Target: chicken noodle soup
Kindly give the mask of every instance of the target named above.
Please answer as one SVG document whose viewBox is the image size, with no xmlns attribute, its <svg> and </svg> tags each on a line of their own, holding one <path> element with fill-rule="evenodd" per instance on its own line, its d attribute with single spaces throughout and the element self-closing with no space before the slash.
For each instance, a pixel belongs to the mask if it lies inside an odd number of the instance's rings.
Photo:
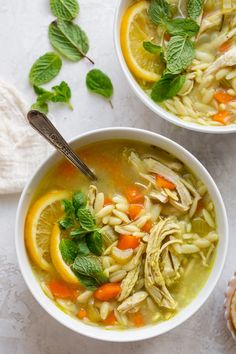
<svg viewBox="0 0 236 354">
<path fill-rule="evenodd" d="M 206 125 L 222 126 L 236 122 L 236 46 L 235 42 L 236 28 L 236 1 L 218 0 L 154 0 L 148 1 L 142 0 L 130 3 L 130 7 L 125 12 L 121 24 L 121 46 L 127 65 L 141 87 L 156 103 L 185 121 Z"/>
<path fill-rule="evenodd" d="M 66 313 L 86 323 L 99 325 L 109 328 L 125 328 L 139 327 L 170 319 L 193 300 L 204 285 L 211 271 L 215 256 L 218 238 L 214 207 L 212 200 L 204 184 L 180 161 L 168 153 L 156 147 L 128 141 L 113 140 L 92 144 L 79 150 L 79 154 L 98 176 L 98 182 L 92 185 L 82 174 L 65 160 L 56 166 L 44 177 L 39 186 L 27 215 L 25 227 L 25 241 L 35 274 L 45 294 Z"/>
</svg>

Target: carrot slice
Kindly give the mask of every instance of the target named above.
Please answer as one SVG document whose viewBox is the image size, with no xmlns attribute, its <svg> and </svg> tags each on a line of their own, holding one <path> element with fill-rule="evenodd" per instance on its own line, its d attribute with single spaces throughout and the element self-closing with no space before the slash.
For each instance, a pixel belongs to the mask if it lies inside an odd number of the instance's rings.
<svg viewBox="0 0 236 354">
<path fill-rule="evenodd" d="M 228 122 L 229 116 L 229 112 L 225 110 L 221 110 L 223 111 L 219 111 L 217 114 L 213 115 L 213 120 L 219 122 L 223 124 L 226 124 Z"/>
<path fill-rule="evenodd" d="M 76 173 L 76 167 L 74 166 L 70 163 L 66 161 L 62 163 L 59 167 L 58 173 L 64 176 L 65 177 L 69 178 L 73 177 Z"/>
<path fill-rule="evenodd" d="M 104 200 L 104 206 L 113 204 L 112 201 L 112 199 L 108 197 L 105 197 Z"/>
<path fill-rule="evenodd" d="M 97 300 L 104 301 L 108 301 L 117 297 L 119 294 L 121 290 L 120 283 L 107 283 L 102 285 L 94 292 L 94 296 Z"/>
<path fill-rule="evenodd" d="M 110 326 L 114 325 L 117 321 L 113 310 L 112 312 L 110 312 L 106 319 L 101 322 L 106 326 Z"/>
<path fill-rule="evenodd" d="M 236 97 L 228 94 L 226 92 L 222 91 L 217 91 L 216 93 L 215 91 L 214 97 L 219 103 L 223 103 L 225 104 L 231 101 L 236 99 Z"/>
<path fill-rule="evenodd" d="M 160 175 L 156 175 L 156 183 L 158 188 L 166 188 L 170 190 L 174 190 L 176 189 L 176 185 L 165 178 L 164 177 Z"/>
<path fill-rule="evenodd" d="M 129 202 L 132 203 L 141 203 L 141 205 L 144 201 L 144 197 L 142 193 L 138 187 L 136 186 L 132 186 L 127 189 L 126 196 Z"/>
<path fill-rule="evenodd" d="M 166 31 L 164 35 L 164 40 L 167 41 L 169 41 L 171 37 Z"/>
<path fill-rule="evenodd" d="M 117 247 L 122 250 L 130 249 L 134 249 L 138 247 L 140 243 L 140 239 L 141 238 L 130 235 L 120 235 Z"/>
<path fill-rule="evenodd" d="M 145 232 L 149 233 L 153 225 L 152 221 L 150 220 L 148 220 L 142 228 L 142 231 Z"/>
<path fill-rule="evenodd" d="M 77 316 L 79 319 L 83 319 L 87 317 L 87 313 L 86 309 L 82 308 L 81 308 L 78 313 Z"/>
<path fill-rule="evenodd" d="M 130 204 L 129 208 L 128 209 L 128 214 L 131 220 L 135 220 L 139 215 L 142 210 L 144 209 L 142 205 L 136 204 Z"/>
<path fill-rule="evenodd" d="M 78 296 L 78 291 L 69 287 L 67 284 L 61 281 L 57 280 L 52 280 L 47 284 L 52 293 L 56 298 L 67 299 L 75 300 L 76 296 Z"/>
<path fill-rule="evenodd" d="M 140 327 L 144 326 L 145 322 L 143 316 L 140 312 L 137 312 L 131 315 L 131 319 L 133 323 L 135 326 L 136 327 Z"/>
<path fill-rule="evenodd" d="M 227 52 L 231 47 L 232 43 L 232 42 L 233 41 L 229 40 L 225 42 L 220 45 L 219 50 L 221 53 Z"/>
</svg>

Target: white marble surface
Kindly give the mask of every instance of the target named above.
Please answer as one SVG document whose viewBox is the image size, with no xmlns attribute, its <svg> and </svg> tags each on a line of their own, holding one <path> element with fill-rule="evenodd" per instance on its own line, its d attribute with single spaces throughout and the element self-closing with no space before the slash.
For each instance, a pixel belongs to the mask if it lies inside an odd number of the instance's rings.
<svg viewBox="0 0 236 354">
<path fill-rule="evenodd" d="M 235 178 L 236 170 L 235 160 L 236 150 L 235 135 L 215 136 L 199 134 L 178 128 L 165 122 L 156 116 L 141 104 L 131 91 L 126 82 L 115 57 L 112 30 L 115 0 L 80 0 L 81 10 L 79 21 L 88 32 L 91 44 L 90 56 L 96 61 L 96 65 L 108 73 L 114 82 L 115 94 L 113 99 L 114 111 L 104 100 L 89 94 L 84 86 L 85 72 L 91 68 L 89 62 L 71 63 L 65 62 L 59 77 L 54 82 L 64 79 L 73 87 L 73 98 L 74 112 L 58 107 L 51 111 L 56 117 L 58 127 L 67 138 L 94 128 L 113 126 L 127 126 L 143 128 L 157 132 L 173 139 L 184 146 L 197 156 L 209 170 L 220 188 L 227 208 L 230 224 L 230 245 L 227 260 L 223 274 L 213 294 L 200 311 L 183 325 L 169 333 L 157 338 L 138 343 L 122 344 L 105 343 L 89 339 L 76 334 L 58 324 L 41 309 L 27 289 L 17 265 L 14 243 L 14 222 L 19 195 L 0 196 L 0 354 L 58 354 L 87 353 L 107 354 L 111 352 L 115 354 L 141 353 L 150 354 L 159 353 L 164 354 L 191 353 L 232 354 L 236 352 L 236 345 L 227 330 L 223 316 L 223 307 L 224 293 L 228 280 L 236 269 L 236 259 L 235 255 L 236 243 L 235 235 L 236 223 L 236 182 Z M 0 77 L 16 85 L 31 103 L 34 96 L 29 86 L 27 77 L 30 66 L 37 57 L 50 49 L 47 37 L 47 26 L 53 18 L 50 14 L 48 0 L 0 0 Z"/>
</svg>

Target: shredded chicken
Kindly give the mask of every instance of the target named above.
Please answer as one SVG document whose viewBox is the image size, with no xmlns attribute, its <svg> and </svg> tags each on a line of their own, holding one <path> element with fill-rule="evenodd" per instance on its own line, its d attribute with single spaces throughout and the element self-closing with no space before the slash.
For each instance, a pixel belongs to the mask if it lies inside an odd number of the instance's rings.
<svg viewBox="0 0 236 354">
<path fill-rule="evenodd" d="M 236 65 L 236 47 L 233 47 L 225 53 L 223 54 L 211 64 L 205 72 L 205 75 L 207 75 L 211 74 L 215 72 L 221 68 L 229 66 L 233 66 Z"/>
<path fill-rule="evenodd" d="M 182 211 L 187 211 L 190 207 L 192 203 L 192 199 L 190 194 L 188 190 L 184 185 L 182 182 L 180 177 L 174 172 L 171 169 L 164 165 L 159 162 L 152 159 L 144 159 L 143 162 L 148 172 L 158 174 L 162 176 L 168 180 L 176 185 L 176 191 L 178 192 L 180 200 L 178 201 L 175 200 L 171 198 L 169 198 L 169 202 L 178 209 Z"/>
<path fill-rule="evenodd" d="M 148 297 L 148 293 L 144 291 L 140 291 L 133 294 L 133 295 L 129 297 L 120 304 L 117 309 L 120 312 L 125 313 L 132 310 L 134 308 L 141 303 Z"/>
<path fill-rule="evenodd" d="M 157 304 L 164 307 L 171 309 L 175 309 L 177 305 L 174 299 L 173 299 L 166 286 L 165 281 L 160 269 L 160 254 L 163 243 L 167 237 L 174 234 L 179 232 L 179 228 L 176 223 L 174 218 L 169 218 L 160 221 L 156 226 L 154 226 L 150 235 L 146 252 L 145 271 L 145 286 L 147 291 Z"/>
<path fill-rule="evenodd" d="M 137 267 L 130 271 L 128 273 L 121 283 L 121 292 L 119 296 L 118 301 L 122 301 L 126 299 L 131 293 L 138 279 L 140 271 L 141 266 L 141 262 L 140 262 Z"/>
<path fill-rule="evenodd" d="M 97 193 L 97 187 L 93 185 L 90 185 L 88 191 L 88 193 L 87 198 L 88 196 L 87 202 L 87 206 L 93 214 L 94 210 L 94 204 L 96 199 Z"/>
</svg>

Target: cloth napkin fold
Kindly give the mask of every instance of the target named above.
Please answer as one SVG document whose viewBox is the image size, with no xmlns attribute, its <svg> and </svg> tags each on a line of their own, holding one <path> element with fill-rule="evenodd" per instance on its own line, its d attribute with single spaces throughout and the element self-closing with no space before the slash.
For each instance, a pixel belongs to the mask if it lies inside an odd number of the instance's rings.
<svg viewBox="0 0 236 354">
<path fill-rule="evenodd" d="M 28 123 L 26 116 L 28 106 L 17 90 L 6 82 L 0 81 L 0 194 L 7 194 L 20 192 L 28 180 L 41 162 L 46 158 L 51 150 L 50 145 L 37 133 L 33 129 Z"/>
</svg>

